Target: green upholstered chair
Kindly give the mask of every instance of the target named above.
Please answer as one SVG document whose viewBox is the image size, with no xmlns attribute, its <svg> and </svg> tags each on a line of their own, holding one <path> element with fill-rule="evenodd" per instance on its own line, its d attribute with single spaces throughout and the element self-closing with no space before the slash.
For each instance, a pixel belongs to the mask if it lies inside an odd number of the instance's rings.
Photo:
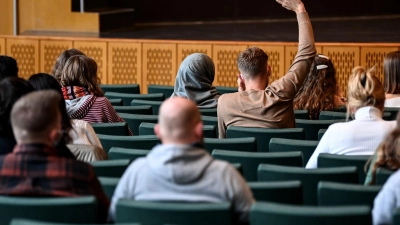
<svg viewBox="0 0 400 225">
<path fill-rule="evenodd" d="M 318 132 L 318 141 L 320 141 L 324 134 L 327 130 L 328 129 L 320 129 Z"/>
<path fill-rule="evenodd" d="M 140 105 L 138 106 L 114 106 L 115 111 L 118 113 L 139 114 L 144 115 L 153 115 L 152 106 L 150 105 Z"/>
<path fill-rule="evenodd" d="M 388 116 L 387 120 L 396 120 L 398 112 L 399 112 L 399 108 L 397 107 L 384 107 L 384 113 L 388 112 L 389 114 L 390 112 L 390 119 Z"/>
<path fill-rule="evenodd" d="M 374 199 L 381 189 L 381 186 L 368 186 L 356 184 L 349 184 L 330 182 L 326 182 L 324 181 L 319 183 L 318 188 L 318 205 L 322 206 L 357 205 L 369 205 L 372 209 L 373 205 Z"/>
<path fill-rule="evenodd" d="M 201 203 L 159 202 L 155 202 L 137 201 L 125 199 L 118 200 L 116 207 L 116 223 L 129 222 L 137 222 L 143 225 L 183 224 L 198 225 L 210 224 L 227 225 L 232 225 L 232 207 L 230 203 Z"/>
<path fill-rule="evenodd" d="M 393 225 L 400 225 L 400 208 L 396 208 L 394 212 L 393 219 Z"/>
<path fill-rule="evenodd" d="M 217 117 L 217 108 L 211 108 L 209 109 L 199 109 L 200 112 L 202 116 L 206 116 Z"/>
<path fill-rule="evenodd" d="M 150 94 L 159 93 L 163 93 L 165 97 L 165 98 L 169 98 L 172 94 L 174 91 L 174 86 L 158 85 L 154 85 L 150 84 L 149 86 L 148 84 L 148 93 Z"/>
<path fill-rule="evenodd" d="M 228 138 L 251 137 L 255 137 L 257 141 L 257 151 L 262 152 L 269 152 L 269 143 L 271 138 L 278 138 L 297 139 L 304 140 L 304 130 L 301 128 L 291 128 L 279 129 L 259 128 L 241 127 L 233 126 L 229 126 L 226 131 L 226 137 Z"/>
<path fill-rule="evenodd" d="M 73 223 L 96 223 L 97 215 L 97 205 L 95 196 L 75 197 L 34 197 L 0 196 L 0 224 L 4 224 L 6 225 L 10 223 L 11 219 L 15 218 L 32 219 L 50 222 Z"/>
<path fill-rule="evenodd" d="M 243 177 L 243 168 L 242 164 L 238 163 L 231 163 L 231 164 Z"/>
<path fill-rule="evenodd" d="M 272 152 L 284 152 L 297 151 L 301 151 L 303 154 L 303 164 L 306 165 L 318 145 L 319 141 L 309 140 L 296 140 L 280 138 L 273 138 L 270 140 L 269 147 L 269 151 Z"/>
<path fill-rule="evenodd" d="M 204 148 L 211 154 L 214 149 L 219 149 L 235 151 L 239 151 L 256 152 L 257 150 L 256 140 L 253 136 L 248 138 L 232 138 L 228 139 L 208 138 L 204 138 Z"/>
<path fill-rule="evenodd" d="M 88 224 L 64 223 L 63 223 L 45 222 L 36 220 L 18 219 L 12 219 L 10 225 L 101 225 L 99 224 Z M 116 223 L 112 223 L 115 225 L 141 225 L 138 223 Z"/>
<path fill-rule="evenodd" d="M 344 120 L 308 120 L 296 119 L 296 127 L 299 128 L 303 128 L 304 130 L 305 136 L 305 140 L 318 140 L 318 131 L 321 129 L 326 129 L 332 124 L 339 122 L 344 122 Z"/>
<path fill-rule="evenodd" d="M 143 106 L 150 105 L 152 108 L 152 114 L 154 115 L 158 115 L 160 107 L 163 102 L 164 101 L 155 101 L 145 100 L 137 99 L 133 99 L 130 104 L 132 105 L 130 106 Z"/>
<path fill-rule="evenodd" d="M 100 87 L 104 93 L 109 92 L 123 93 L 130 94 L 140 94 L 140 88 L 139 84 L 101 84 Z"/>
<path fill-rule="evenodd" d="M 122 99 L 108 99 L 112 105 L 113 106 L 123 106 L 123 102 Z"/>
<path fill-rule="evenodd" d="M 317 168 L 337 167 L 352 166 L 356 166 L 358 171 L 358 181 L 363 184 L 365 180 L 366 174 L 364 170 L 364 169 L 366 162 L 372 157 L 369 155 L 342 155 L 325 153 L 321 153 L 318 156 Z"/>
<path fill-rule="evenodd" d="M 98 179 L 102 187 L 104 192 L 108 198 L 110 200 L 111 200 L 114 193 L 116 187 L 120 179 L 120 177 L 98 177 Z"/>
<path fill-rule="evenodd" d="M 149 123 L 143 122 L 145 123 L 141 123 L 139 127 L 139 135 L 155 135 L 154 128 L 156 124 L 154 123 Z M 210 138 L 217 138 L 216 135 L 216 127 L 213 125 L 203 125 L 203 137 Z"/>
<path fill-rule="evenodd" d="M 111 148 L 114 147 L 128 148 L 143 149 L 147 149 L 149 150 L 159 143 L 160 143 L 158 137 L 154 135 L 131 136 L 121 136 L 107 135 L 103 135 L 97 134 L 98 138 L 99 138 L 104 150 L 108 153 Z"/>
<path fill-rule="evenodd" d="M 295 119 L 307 119 L 305 120 L 309 119 L 309 114 L 308 110 L 294 110 Z"/>
<path fill-rule="evenodd" d="M 90 124 L 93 128 L 96 134 L 113 135 L 125 136 L 128 135 L 128 127 L 126 122 L 121 122 L 117 123 L 92 123 Z"/>
<path fill-rule="evenodd" d="M 282 181 L 278 182 L 247 182 L 250 188 L 256 201 L 266 201 L 280 203 L 289 204 L 302 205 L 303 201 L 303 194 L 302 185 L 300 181 Z"/>
<path fill-rule="evenodd" d="M 138 135 L 139 133 L 139 127 L 141 123 L 146 122 L 153 123 L 157 123 L 158 121 L 158 115 L 144 115 L 132 114 L 122 113 L 118 113 L 119 116 L 127 123 L 129 128 L 130 128 L 134 135 Z"/>
<path fill-rule="evenodd" d="M 108 153 L 108 156 L 110 160 L 121 159 L 129 159 L 133 161 L 138 158 L 141 157 L 145 157 L 150 151 L 150 150 L 127 148 L 112 147 Z"/>
<path fill-rule="evenodd" d="M 281 225 L 335 225 L 339 224 L 344 225 L 352 225 L 357 224 L 370 225 L 372 224 L 371 211 L 370 207 L 366 206 L 299 206 L 275 203 L 257 202 L 252 206 L 250 213 L 250 225 L 267 225 L 265 224 Z"/>
<path fill-rule="evenodd" d="M 347 119 L 347 115 L 346 112 L 325 111 L 324 111 L 321 111 L 320 115 L 319 116 L 319 120 L 345 120 Z M 383 119 L 386 120 L 394 120 L 392 114 L 392 112 L 384 112 Z M 353 120 L 353 119 L 350 115 L 348 119 L 349 121 Z M 397 116 L 397 113 L 396 114 Z"/>
<path fill-rule="evenodd" d="M 302 167 L 303 165 L 301 152 L 285 152 L 281 153 L 259 152 L 244 152 L 240 151 L 218 150 L 214 150 L 211 155 L 216 159 L 224 160 L 233 163 L 238 163 L 242 164 L 243 168 L 243 172 L 244 176 L 247 181 L 257 181 L 257 169 L 260 164 L 271 164 L 278 165 L 293 166 Z"/>
<path fill-rule="evenodd" d="M 133 99 L 147 100 L 152 101 L 162 101 L 166 98 L 164 98 L 164 94 L 160 93 L 154 94 L 129 94 L 113 92 L 106 92 L 104 96 L 110 99 L 122 99 L 124 107 L 125 106 L 130 106 Z"/>
<path fill-rule="evenodd" d="M 358 175 L 356 167 L 340 167 L 332 168 L 310 169 L 286 166 L 282 166 L 266 164 L 261 164 L 258 169 L 258 181 L 278 181 L 301 180 L 303 187 L 303 201 L 305 205 L 317 205 L 317 190 L 319 181 L 331 181 L 336 182 L 351 183 L 355 184 L 358 183 Z"/>
<path fill-rule="evenodd" d="M 213 125 L 217 127 L 218 127 L 218 118 L 216 117 L 206 116 L 202 115 L 202 120 L 204 125 Z"/>
<path fill-rule="evenodd" d="M 384 185 L 387 180 L 395 171 L 388 170 L 383 168 L 378 168 L 376 171 L 376 180 L 375 184 L 378 185 Z"/>
<path fill-rule="evenodd" d="M 94 170 L 97 177 L 115 177 L 120 178 L 132 161 L 128 159 L 120 159 L 118 160 L 108 160 L 96 161 L 90 162 Z"/>
<path fill-rule="evenodd" d="M 216 86 L 217 92 L 219 92 L 222 96 L 222 94 L 233 93 L 238 92 L 238 88 L 236 87 L 232 87 L 220 86 Z"/>
</svg>

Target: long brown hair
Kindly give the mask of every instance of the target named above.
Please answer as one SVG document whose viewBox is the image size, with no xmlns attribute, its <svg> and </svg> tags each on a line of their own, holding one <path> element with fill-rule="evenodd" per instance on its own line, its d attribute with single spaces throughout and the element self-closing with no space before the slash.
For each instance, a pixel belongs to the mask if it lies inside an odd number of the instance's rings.
<svg viewBox="0 0 400 225">
<path fill-rule="evenodd" d="M 92 92 L 96 96 L 102 97 L 104 94 L 100 87 L 100 80 L 97 75 L 97 63 L 93 59 L 83 55 L 77 55 L 70 57 L 66 63 L 62 72 L 61 78 L 60 82 L 61 86 L 78 86 L 87 88 L 89 92 Z"/>
<path fill-rule="evenodd" d="M 318 119 L 320 112 L 326 110 L 332 110 L 338 107 L 334 100 L 335 93 L 337 92 L 337 88 L 336 71 L 330 59 L 325 56 L 321 55 L 316 55 L 310 69 L 310 71 L 303 84 L 296 95 L 294 99 L 294 110 L 308 110 L 310 119 Z"/>
<path fill-rule="evenodd" d="M 388 53 L 384 59 L 384 89 L 386 93 L 393 94 L 400 94 L 400 51 L 396 51 Z"/>
<path fill-rule="evenodd" d="M 77 49 L 73 48 L 72 49 L 66 50 L 61 53 L 58 57 L 54 66 L 53 69 L 52 73 L 58 82 L 60 82 L 62 74 L 62 72 L 66 63 L 70 57 L 77 55 L 85 55 L 84 53 Z"/>
</svg>

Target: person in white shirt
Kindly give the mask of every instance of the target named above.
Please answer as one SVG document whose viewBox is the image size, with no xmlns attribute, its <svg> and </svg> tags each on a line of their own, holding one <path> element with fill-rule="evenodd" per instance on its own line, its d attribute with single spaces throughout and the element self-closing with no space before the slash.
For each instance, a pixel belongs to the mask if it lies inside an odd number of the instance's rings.
<svg viewBox="0 0 400 225">
<path fill-rule="evenodd" d="M 374 74 L 374 68 L 367 71 L 362 67 L 355 67 L 349 79 L 348 90 L 348 97 L 347 114 L 355 118 L 353 121 L 342 123 L 336 123 L 330 126 L 322 138 L 313 154 L 307 164 L 305 168 L 317 168 L 318 160 L 319 153 L 326 153 L 346 155 L 373 155 L 375 151 L 386 135 L 392 131 L 396 125 L 396 121 L 385 121 L 382 119 L 385 97 L 383 86 L 379 80 Z"/>
<path fill-rule="evenodd" d="M 384 88 L 386 95 L 385 107 L 400 107 L 400 51 L 395 51 L 387 54 L 384 59 Z"/>
</svg>

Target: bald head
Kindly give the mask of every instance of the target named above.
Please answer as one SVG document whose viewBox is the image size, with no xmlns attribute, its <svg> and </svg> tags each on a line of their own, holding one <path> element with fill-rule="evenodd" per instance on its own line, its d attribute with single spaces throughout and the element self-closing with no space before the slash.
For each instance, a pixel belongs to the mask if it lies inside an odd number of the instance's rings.
<svg viewBox="0 0 400 225">
<path fill-rule="evenodd" d="M 198 109 L 196 104 L 192 101 L 188 99 L 180 97 L 168 98 L 161 106 L 159 114 L 159 122 L 156 128 L 155 133 L 159 136 L 163 143 L 172 143 L 181 144 L 185 143 L 187 144 L 201 141 L 202 137 L 202 123 L 200 113 Z"/>
</svg>

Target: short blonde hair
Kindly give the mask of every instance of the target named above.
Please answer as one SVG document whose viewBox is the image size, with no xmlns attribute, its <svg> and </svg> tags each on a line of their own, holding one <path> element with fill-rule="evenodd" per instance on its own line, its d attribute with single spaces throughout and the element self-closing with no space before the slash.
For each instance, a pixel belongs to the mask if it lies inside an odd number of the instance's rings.
<svg viewBox="0 0 400 225">
<path fill-rule="evenodd" d="M 375 75 L 375 67 L 373 67 L 367 71 L 364 67 L 358 66 L 353 69 L 351 75 L 349 79 L 348 88 L 348 115 L 351 108 L 352 109 L 357 109 L 366 106 L 373 106 L 377 108 L 382 109 L 384 105 L 385 98 L 385 94 L 382 83 L 379 80 Z"/>
</svg>

